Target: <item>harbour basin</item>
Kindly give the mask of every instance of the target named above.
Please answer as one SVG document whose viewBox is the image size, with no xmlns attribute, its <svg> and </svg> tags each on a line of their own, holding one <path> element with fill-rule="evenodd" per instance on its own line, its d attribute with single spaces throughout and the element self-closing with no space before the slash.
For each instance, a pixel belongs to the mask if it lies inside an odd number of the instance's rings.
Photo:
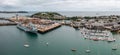
<svg viewBox="0 0 120 55">
<path fill-rule="evenodd" d="M 111 49 L 114 44 L 118 44 L 119 46 L 119 38 L 120 40 L 119 36 L 120 34 L 114 34 L 113 36 L 117 39 L 116 42 L 109 43 L 105 41 L 96 41 L 88 40 L 84 39 L 80 33 L 80 30 L 75 30 L 74 28 L 67 26 L 62 26 L 59 28 L 45 34 L 36 33 L 38 34 L 27 33 L 23 31 L 16 28 L 16 26 L 1 26 L 0 29 L 1 30 L 0 33 L 0 55 L 89 55 L 87 54 L 92 55 L 113 55 L 111 54 L 119 55 L 120 48 L 117 48 L 119 49 L 115 51 Z M 24 42 L 28 42 L 30 46 L 29 48 L 25 48 L 23 45 L 26 43 Z M 90 53 L 86 53 L 85 50 L 87 50 L 88 46 L 91 51 Z M 71 51 L 72 48 L 78 49 L 75 52 Z M 47 47 L 46 43 L 49 43 Z"/>
</svg>

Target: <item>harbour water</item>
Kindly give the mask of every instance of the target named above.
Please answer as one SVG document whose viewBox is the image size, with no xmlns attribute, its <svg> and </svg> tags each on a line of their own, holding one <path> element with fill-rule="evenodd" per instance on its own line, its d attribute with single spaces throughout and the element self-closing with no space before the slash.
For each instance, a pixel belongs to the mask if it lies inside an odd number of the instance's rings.
<svg viewBox="0 0 120 55">
<path fill-rule="evenodd" d="M 45 34 L 41 34 L 39 33 L 35 34 L 27 33 L 23 31 L 16 28 L 16 26 L 1 26 L 0 29 L 0 55 L 119 55 L 120 53 L 120 48 L 119 48 L 116 50 L 112 50 L 112 46 L 116 44 L 119 46 L 120 44 L 120 34 L 114 34 L 113 36 L 117 39 L 116 42 L 113 42 L 109 43 L 105 41 L 96 41 L 84 39 L 80 33 L 80 31 L 68 26 L 61 26 L 61 27 L 54 30 Z M 27 41 L 30 46 L 31 47 L 26 48 L 25 46 L 24 48 L 24 45 Z M 86 53 L 85 50 L 89 49 L 88 48 L 88 46 L 91 51 L 90 53 Z M 74 52 L 70 50 L 73 48 L 77 49 L 78 50 Z M 47 46 L 46 43 L 49 43 Z"/>
</svg>

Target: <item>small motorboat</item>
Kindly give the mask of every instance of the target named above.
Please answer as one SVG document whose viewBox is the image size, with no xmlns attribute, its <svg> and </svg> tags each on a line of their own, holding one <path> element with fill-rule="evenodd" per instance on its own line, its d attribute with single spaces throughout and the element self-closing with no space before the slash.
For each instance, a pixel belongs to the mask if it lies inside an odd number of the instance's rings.
<svg viewBox="0 0 120 55">
<path fill-rule="evenodd" d="M 25 44 L 24 47 L 29 47 L 29 45 L 27 44 Z"/>
<path fill-rule="evenodd" d="M 24 45 L 24 47 L 28 47 L 27 48 L 30 46 L 27 41 Z"/>
<path fill-rule="evenodd" d="M 48 46 L 49 43 L 47 41 L 46 45 Z"/>
<path fill-rule="evenodd" d="M 90 53 L 90 52 L 89 48 L 87 51 L 86 49 L 86 53 Z"/>
<path fill-rule="evenodd" d="M 116 40 L 113 38 L 108 38 L 107 40 L 108 42 L 112 42 Z"/>
<path fill-rule="evenodd" d="M 88 39 L 88 36 L 84 36 L 85 39 Z"/>
<path fill-rule="evenodd" d="M 76 51 L 78 50 L 74 48 L 72 49 L 70 50 L 72 51 Z"/>
<path fill-rule="evenodd" d="M 117 46 L 115 44 L 112 48 L 112 50 L 117 50 Z"/>
<path fill-rule="evenodd" d="M 98 37 L 99 40 L 104 40 L 104 38 L 102 37 Z"/>
<path fill-rule="evenodd" d="M 117 48 L 113 47 L 112 50 L 117 50 Z"/>
<path fill-rule="evenodd" d="M 98 38 L 93 38 L 92 40 L 96 41 L 100 40 Z"/>
</svg>

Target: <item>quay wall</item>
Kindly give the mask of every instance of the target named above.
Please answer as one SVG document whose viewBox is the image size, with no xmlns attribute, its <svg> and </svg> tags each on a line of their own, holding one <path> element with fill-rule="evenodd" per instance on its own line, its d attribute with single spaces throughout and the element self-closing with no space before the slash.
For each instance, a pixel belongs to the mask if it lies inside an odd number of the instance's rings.
<svg viewBox="0 0 120 55">
<path fill-rule="evenodd" d="M 13 25 L 17 25 L 17 23 L 9 22 L 11 23 L 0 23 L 0 26 L 8 26 Z"/>
<path fill-rule="evenodd" d="M 53 30 L 58 28 L 59 27 L 63 26 L 61 24 L 57 26 L 47 30 L 42 31 L 38 30 L 39 33 L 43 34 Z"/>
<path fill-rule="evenodd" d="M 17 23 L 14 23 L 16 22 L 9 20 L 11 19 L 0 18 L 0 20 L 10 21 L 6 23 L 5 22 L 1 22 L 0 25 L 1 26 L 8 26 L 13 25 L 17 25 Z"/>
</svg>

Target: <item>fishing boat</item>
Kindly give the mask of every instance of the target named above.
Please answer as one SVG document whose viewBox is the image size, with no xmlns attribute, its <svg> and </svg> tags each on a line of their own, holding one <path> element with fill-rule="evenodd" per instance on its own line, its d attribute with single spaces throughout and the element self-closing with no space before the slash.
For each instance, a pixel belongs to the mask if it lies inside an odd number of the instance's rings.
<svg viewBox="0 0 120 55">
<path fill-rule="evenodd" d="M 72 51 L 76 51 L 78 50 L 74 48 L 72 49 L 70 50 Z"/>
<path fill-rule="evenodd" d="M 84 51 L 87 53 L 90 53 L 91 52 L 90 47 L 88 44 L 88 49 Z"/>
<path fill-rule="evenodd" d="M 113 45 L 112 48 L 112 50 L 117 50 L 117 46 L 115 45 Z"/>
<path fill-rule="evenodd" d="M 46 45 L 48 46 L 49 43 L 47 41 Z"/>
<path fill-rule="evenodd" d="M 108 42 L 112 42 L 116 40 L 113 38 L 108 38 L 107 40 Z"/>
<path fill-rule="evenodd" d="M 103 37 L 98 37 L 99 40 L 105 40 L 105 38 Z"/>
<path fill-rule="evenodd" d="M 72 26 L 74 27 L 72 28 L 79 29 L 80 25 L 80 23 L 78 22 L 74 22 Z"/>
<path fill-rule="evenodd" d="M 91 40 L 98 41 L 99 41 L 99 39 L 95 37 Z"/>
<path fill-rule="evenodd" d="M 86 49 L 86 53 L 90 53 L 90 52 L 89 48 L 87 51 Z"/>
<path fill-rule="evenodd" d="M 34 24 L 30 23 L 26 24 L 18 23 L 17 25 L 17 29 L 18 28 L 26 32 L 37 33 L 37 29 Z"/>
<path fill-rule="evenodd" d="M 90 47 L 90 40 L 88 43 L 88 46 L 86 50 L 85 51 L 86 53 L 90 53 L 91 52 Z"/>
<path fill-rule="evenodd" d="M 29 45 L 27 44 L 25 44 L 24 47 L 29 47 Z"/>
<path fill-rule="evenodd" d="M 24 45 L 24 47 L 28 47 L 27 48 L 30 46 L 27 41 Z"/>
</svg>

